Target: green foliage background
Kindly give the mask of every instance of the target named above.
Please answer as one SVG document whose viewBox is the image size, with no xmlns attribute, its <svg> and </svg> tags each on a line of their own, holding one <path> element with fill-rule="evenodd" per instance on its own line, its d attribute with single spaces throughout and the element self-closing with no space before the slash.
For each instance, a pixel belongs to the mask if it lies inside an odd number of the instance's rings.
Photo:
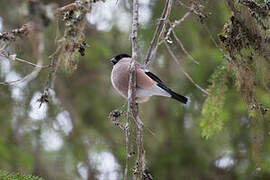
<svg viewBox="0 0 270 180">
<path fill-rule="evenodd" d="M 42 180 L 42 179 L 37 177 L 26 175 L 22 175 L 18 173 L 16 174 L 11 174 L 6 172 L 2 172 L 1 170 L 0 175 L 0 179 L 3 180 Z"/>
<path fill-rule="evenodd" d="M 179 26 L 175 28 L 176 33 L 193 58 L 199 61 L 199 65 L 192 63 L 177 44 L 173 42 L 173 50 L 184 68 L 198 84 L 206 89 L 211 95 L 207 96 L 198 89 L 186 78 L 177 65 L 168 54 L 165 46 L 161 46 L 151 67 L 152 71 L 160 77 L 172 89 L 190 98 L 190 103 L 184 107 L 175 101 L 161 97 L 152 97 L 150 101 L 140 106 L 140 115 L 146 128 L 144 135 L 144 145 L 146 152 L 147 168 L 155 179 L 160 180 L 168 179 L 172 180 L 185 179 L 270 179 L 270 151 L 269 126 L 270 116 L 268 111 L 264 116 L 264 120 L 259 128 L 264 137 L 262 143 L 261 165 L 255 164 L 251 156 L 256 151 L 252 145 L 252 124 L 249 120 L 250 114 L 240 94 L 235 75 L 227 66 L 223 55 L 213 42 L 211 37 L 222 46 L 218 39 L 218 34 L 222 32 L 224 24 L 229 20 L 231 13 L 225 1 L 200 1 L 205 7 L 204 11 L 210 14 L 205 20 L 205 24 L 211 35 L 199 21 L 198 17 L 193 15 L 189 17 Z M 0 86 L 0 169 L 11 172 L 22 172 L 39 176 L 45 179 L 83 179 L 78 170 L 79 165 L 86 167 L 88 174 L 88 179 L 100 179 L 98 165 L 89 159 L 99 152 L 111 152 L 120 166 L 117 172 L 121 180 L 125 159 L 125 134 L 108 119 L 109 114 L 113 109 L 121 108 L 125 101 L 113 90 L 110 80 L 111 65 L 108 60 L 118 53 L 131 53 L 130 32 L 123 32 L 116 26 L 113 19 L 111 30 L 105 31 L 98 31 L 95 25 L 89 25 L 86 29 L 86 42 L 91 46 L 86 49 L 85 56 L 79 58 L 77 69 L 74 73 L 68 73 L 64 70 L 58 71 L 55 86 L 55 94 L 58 103 L 49 103 L 46 117 L 39 121 L 33 121 L 29 115 L 31 99 L 36 92 L 42 92 L 48 75 L 48 70 L 43 70 L 36 79 L 30 82 L 23 90 L 23 101 L 18 101 L 12 97 L 12 86 Z M 148 46 L 152 38 L 157 21 L 161 14 L 165 1 L 151 1 L 149 6 L 151 11 L 150 21 L 145 25 L 139 27 L 139 57 L 142 61 L 145 56 Z M 0 0 L 0 15 L 3 19 L 4 31 L 19 27 L 29 19 L 21 14 L 26 1 L 16 1 Z M 55 50 L 56 46 L 54 42 L 57 26 L 55 22 L 51 22 L 44 30 L 45 39 L 44 64 L 49 64 L 48 56 Z M 59 150 L 47 150 L 41 137 L 45 131 L 54 131 L 64 142 Z M 71 133 L 65 134 L 63 130 L 54 126 L 58 114 L 66 110 L 71 117 L 73 127 Z M 18 56 L 27 59 L 33 59 L 31 40 L 27 38 L 18 42 L 17 46 L 14 50 Z M 270 99 L 267 83 L 263 85 L 259 83 L 255 90 L 256 96 L 265 107 L 270 107 Z M 170 21 L 183 17 L 187 9 L 179 4 L 179 0 L 174 2 Z M 13 61 L 11 69 L 23 75 L 32 70 L 29 66 Z M 56 1 L 50 0 L 43 0 L 45 4 L 56 3 L 62 6 L 71 2 L 67 0 Z M 257 68 L 263 67 L 263 72 L 269 72 L 269 67 L 258 64 Z M 129 14 L 130 10 L 127 6 L 121 9 Z M 1 75 L 0 80 L 4 81 L 5 77 Z M 264 75 L 263 83 L 268 81 Z M 258 68 L 257 73 L 260 78 L 260 72 Z M 189 0 L 183 3 L 190 4 Z M 154 135 L 147 130 L 153 131 Z"/>
</svg>

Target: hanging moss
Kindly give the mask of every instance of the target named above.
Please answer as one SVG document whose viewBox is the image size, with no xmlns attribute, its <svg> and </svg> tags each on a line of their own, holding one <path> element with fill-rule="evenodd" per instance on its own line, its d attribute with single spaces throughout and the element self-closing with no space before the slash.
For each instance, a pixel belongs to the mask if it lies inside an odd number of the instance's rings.
<svg viewBox="0 0 270 180">
<path fill-rule="evenodd" d="M 255 91 L 257 87 L 265 87 L 265 89 L 269 89 L 270 58 L 269 55 L 269 43 L 267 43 L 267 31 L 268 27 L 265 23 L 269 18 L 269 3 L 262 4 L 251 0 L 242 0 L 237 3 L 228 3 L 233 13 L 229 21 L 224 27 L 223 33 L 219 35 L 219 37 L 224 46 L 226 51 L 229 55 L 229 59 L 227 62 L 229 66 L 235 75 L 235 81 L 241 96 L 247 107 L 248 111 L 250 127 L 250 132 L 252 151 L 252 156 L 257 169 L 261 169 L 261 158 L 264 138 L 263 133 L 264 108 L 260 102 L 257 99 Z"/>
</svg>

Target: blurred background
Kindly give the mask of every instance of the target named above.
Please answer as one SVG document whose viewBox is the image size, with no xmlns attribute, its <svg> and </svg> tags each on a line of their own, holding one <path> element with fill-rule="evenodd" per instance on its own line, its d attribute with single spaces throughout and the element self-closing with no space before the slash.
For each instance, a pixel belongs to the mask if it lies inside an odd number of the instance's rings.
<svg viewBox="0 0 270 180">
<path fill-rule="evenodd" d="M 86 41 L 89 45 L 85 52 L 85 56 L 79 57 L 76 70 L 72 73 L 63 69 L 57 72 L 54 89 L 49 91 L 52 95 L 49 103 L 40 105 L 38 101 L 43 91 L 48 75 L 48 69 L 42 70 L 30 81 L 0 86 L 0 169 L 12 172 L 19 172 L 36 175 L 48 179 L 66 180 L 83 179 L 115 180 L 122 179 L 125 162 L 125 134 L 119 127 L 115 126 L 109 118 L 109 113 L 115 109 L 126 111 L 125 100 L 116 93 L 111 84 L 110 79 L 111 66 L 109 59 L 120 53 L 131 53 L 130 31 L 131 27 L 131 0 L 108 0 L 95 3 L 91 13 L 87 14 Z M 258 175 L 253 165 L 249 133 L 250 127 L 246 108 L 231 78 L 227 82 L 228 89 L 223 109 L 225 122 L 224 128 L 209 139 L 202 138 L 200 123 L 202 119 L 202 107 L 206 96 L 188 80 L 167 52 L 166 48 L 163 44 L 159 49 L 150 69 L 161 78 L 172 89 L 190 98 L 190 103 L 184 107 L 176 101 L 161 97 L 152 97 L 150 101 L 140 105 L 140 116 L 146 128 L 144 132 L 144 147 L 146 151 L 147 168 L 154 178 L 162 180 L 199 179 L 270 179 L 270 143 L 268 135 L 269 127 L 265 121 L 264 162 L 262 166 L 263 172 Z M 188 72 L 195 82 L 205 89 L 210 85 L 209 80 L 217 66 L 221 65 L 224 60 L 222 55 L 213 42 L 210 35 L 199 21 L 198 17 L 191 15 L 179 26 L 175 28 L 176 33 L 191 56 L 198 61 L 199 65 L 193 63 L 176 43 L 172 43 L 172 48 L 183 68 Z M 164 7 L 165 1 L 139 0 L 139 34 L 138 41 L 140 62 L 144 60 L 149 44 L 153 36 L 156 25 Z M 42 30 L 43 37 L 41 56 L 45 65 L 50 63 L 48 56 L 52 54 L 56 48 L 55 39 L 57 33 L 61 33 L 61 28 L 54 16 L 54 9 L 74 1 L 66 0 L 41 0 L 48 18 Z M 18 0 L 0 0 L 0 32 L 7 31 L 21 26 L 32 18 L 29 12 L 28 1 Z M 215 41 L 219 42 L 217 35 L 222 32 L 223 27 L 230 16 L 230 12 L 225 1 L 202 1 L 208 16 L 204 23 Z M 23 77 L 33 70 L 33 67 L 0 57 L 0 81 L 12 81 Z M 10 51 L 19 57 L 37 63 L 36 47 L 31 37 L 16 40 L 16 45 Z M 174 2 L 170 21 L 180 19 L 188 10 L 182 3 L 190 5 L 189 1 L 179 1 Z M 266 105 L 270 106 L 270 97 L 258 91 L 258 96 Z M 119 118 L 125 122 L 125 115 Z"/>
</svg>

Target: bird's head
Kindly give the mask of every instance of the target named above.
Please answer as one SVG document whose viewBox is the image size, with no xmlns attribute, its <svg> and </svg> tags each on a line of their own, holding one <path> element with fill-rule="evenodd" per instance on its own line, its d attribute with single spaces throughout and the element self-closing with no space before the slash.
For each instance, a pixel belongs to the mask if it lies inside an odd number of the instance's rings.
<svg viewBox="0 0 270 180">
<path fill-rule="evenodd" d="M 122 58 L 131 58 L 131 56 L 127 54 L 118 54 L 118 55 L 111 59 L 111 63 L 115 64 L 114 65 L 119 62 Z"/>
</svg>

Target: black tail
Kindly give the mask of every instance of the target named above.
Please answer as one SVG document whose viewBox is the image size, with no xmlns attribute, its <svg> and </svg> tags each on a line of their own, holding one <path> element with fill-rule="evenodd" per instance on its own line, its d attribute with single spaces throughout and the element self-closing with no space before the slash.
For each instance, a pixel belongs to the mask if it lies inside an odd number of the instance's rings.
<svg viewBox="0 0 270 180">
<path fill-rule="evenodd" d="M 182 103 L 186 104 L 188 100 L 188 98 L 185 98 L 187 97 L 181 95 L 174 92 L 163 84 L 161 83 L 157 83 L 158 86 L 167 92 L 172 96 L 170 97 L 181 102 Z"/>
</svg>

